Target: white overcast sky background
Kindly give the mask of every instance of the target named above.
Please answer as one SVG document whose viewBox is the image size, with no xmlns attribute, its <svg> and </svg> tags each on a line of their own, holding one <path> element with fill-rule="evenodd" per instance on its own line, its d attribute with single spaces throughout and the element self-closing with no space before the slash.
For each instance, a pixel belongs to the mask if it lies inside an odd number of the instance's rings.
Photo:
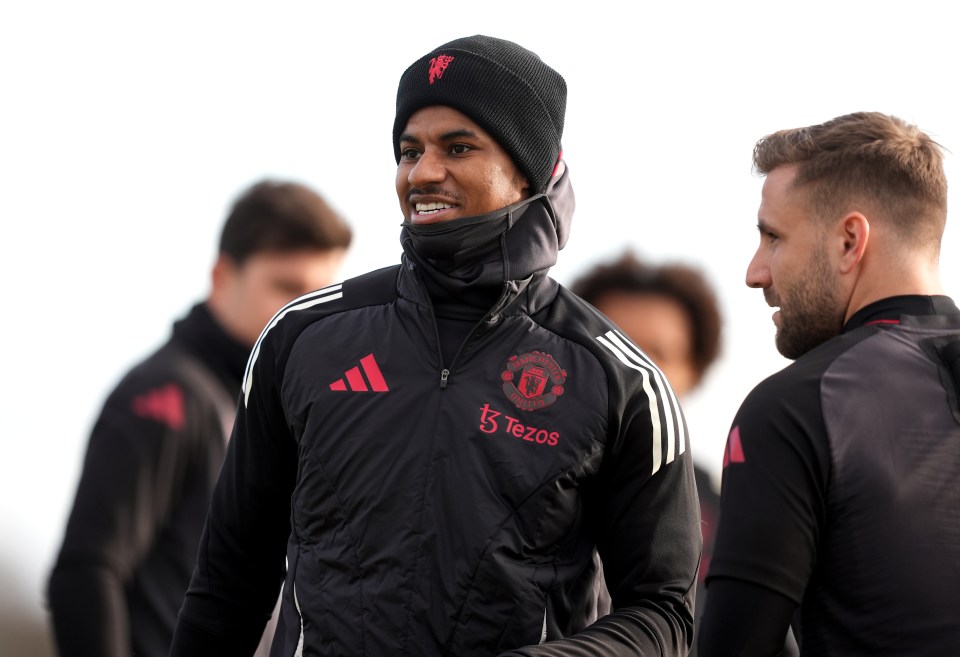
<svg viewBox="0 0 960 657">
<path fill-rule="evenodd" d="M 479 33 L 515 40 L 533 50 L 566 77 L 569 91 L 564 150 L 578 202 L 571 239 L 552 274 L 562 283 L 628 248 L 654 261 L 683 261 L 703 268 L 718 289 L 725 316 L 723 357 L 685 406 L 696 459 L 717 472 L 727 429 L 741 399 L 759 380 L 788 363 L 775 352 L 770 308 L 743 283 L 745 268 L 757 244 L 756 213 L 762 181 L 750 173 L 752 146 L 768 131 L 820 122 L 859 109 L 890 112 L 918 124 L 946 147 L 951 207 L 943 258 L 944 284 L 957 295 L 960 226 L 956 217 L 960 128 L 957 76 L 960 48 L 957 20 L 940 1 L 674 2 L 308 2 L 112 2 L 7 2 L 0 6 L 0 282 L 2 286 L 0 442 L 0 611 L 19 604 L 39 613 L 45 579 L 59 545 L 91 426 L 105 396 L 127 367 L 165 340 L 171 323 L 206 293 L 219 229 L 231 200 L 246 186 L 265 177 L 299 180 L 318 189 L 351 220 L 356 238 L 341 277 L 394 263 L 400 255 L 391 132 L 397 79 L 410 62 L 449 39 Z"/>
</svg>

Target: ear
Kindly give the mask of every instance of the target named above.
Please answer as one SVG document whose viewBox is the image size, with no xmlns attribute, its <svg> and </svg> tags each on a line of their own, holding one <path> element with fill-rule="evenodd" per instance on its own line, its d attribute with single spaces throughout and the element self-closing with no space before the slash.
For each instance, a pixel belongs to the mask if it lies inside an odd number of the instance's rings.
<svg viewBox="0 0 960 657">
<path fill-rule="evenodd" d="M 868 219 L 861 212 L 850 212 L 839 222 L 840 235 L 842 242 L 842 252 L 840 260 L 840 271 L 844 274 L 849 273 L 861 263 L 865 253 L 869 239 L 870 227 Z"/>
<path fill-rule="evenodd" d="M 217 295 L 223 292 L 229 285 L 231 281 L 235 278 L 238 268 L 234 260 L 228 254 L 222 253 L 218 255 L 211 272 L 211 295 Z"/>
<path fill-rule="evenodd" d="M 530 184 L 527 177 L 518 169 L 516 178 L 515 179 L 515 183 L 521 193 L 522 198 L 528 198 L 531 194 Z"/>
</svg>

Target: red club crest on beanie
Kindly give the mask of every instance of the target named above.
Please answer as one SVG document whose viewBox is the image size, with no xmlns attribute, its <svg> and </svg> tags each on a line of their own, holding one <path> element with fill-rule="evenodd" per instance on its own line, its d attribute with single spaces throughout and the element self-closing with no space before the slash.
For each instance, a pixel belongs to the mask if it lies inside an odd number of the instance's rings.
<svg viewBox="0 0 960 657">
<path fill-rule="evenodd" d="M 396 161 L 400 160 L 399 138 L 411 115 L 423 107 L 438 105 L 449 106 L 466 115 L 486 130 L 509 154 L 531 184 L 531 191 L 539 193 L 545 190 L 560 154 L 566 102 L 566 84 L 561 75 L 548 66 L 534 53 L 510 41 L 479 35 L 454 40 L 435 49 L 412 64 L 403 74 L 398 85 L 396 115 L 393 131 L 393 142 Z"/>
</svg>

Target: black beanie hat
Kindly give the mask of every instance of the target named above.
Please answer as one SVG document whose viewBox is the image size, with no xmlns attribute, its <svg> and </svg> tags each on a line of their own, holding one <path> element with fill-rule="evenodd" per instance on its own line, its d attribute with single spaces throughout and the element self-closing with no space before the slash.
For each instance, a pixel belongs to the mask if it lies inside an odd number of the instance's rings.
<svg viewBox="0 0 960 657">
<path fill-rule="evenodd" d="M 400 160 L 399 138 L 412 114 L 425 106 L 444 105 L 460 111 L 483 128 L 504 148 L 527 179 L 533 193 L 544 192 L 560 155 L 566 97 L 566 84 L 561 75 L 548 66 L 534 53 L 510 41 L 479 35 L 452 40 L 419 59 L 402 74 L 398 87 L 393 139 L 396 161 Z"/>
</svg>

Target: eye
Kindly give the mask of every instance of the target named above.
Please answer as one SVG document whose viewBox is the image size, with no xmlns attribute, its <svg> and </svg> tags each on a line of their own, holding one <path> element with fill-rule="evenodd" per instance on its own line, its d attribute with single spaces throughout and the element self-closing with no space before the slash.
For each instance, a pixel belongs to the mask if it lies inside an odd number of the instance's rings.
<svg viewBox="0 0 960 657">
<path fill-rule="evenodd" d="M 419 157 L 419 153 L 416 149 L 412 148 L 406 148 L 401 150 L 400 155 L 401 160 L 415 160 Z"/>
<path fill-rule="evenodd" d="M 761 240 L 767 242 L 773 242 L 778 239 L 778 235 L 774 233 L 768 229 L 758 225 L 758 230 L 760 234 Z"/>
<path fill-rule="evenodd" d="M 457 155 L 464 154 L 474 149 L 472 146 L 465 144 L 458 144 L 451 145 L 450 150 L 451 153 Z"/>
<path fill-rule="evenodd" d="M 297 297 L 305 293 L 305 291 L 310 291 L 303 284 L 293 281 L 274 281 L 274 287 L 277 292 L 292 299 Z"/>
</svg>

